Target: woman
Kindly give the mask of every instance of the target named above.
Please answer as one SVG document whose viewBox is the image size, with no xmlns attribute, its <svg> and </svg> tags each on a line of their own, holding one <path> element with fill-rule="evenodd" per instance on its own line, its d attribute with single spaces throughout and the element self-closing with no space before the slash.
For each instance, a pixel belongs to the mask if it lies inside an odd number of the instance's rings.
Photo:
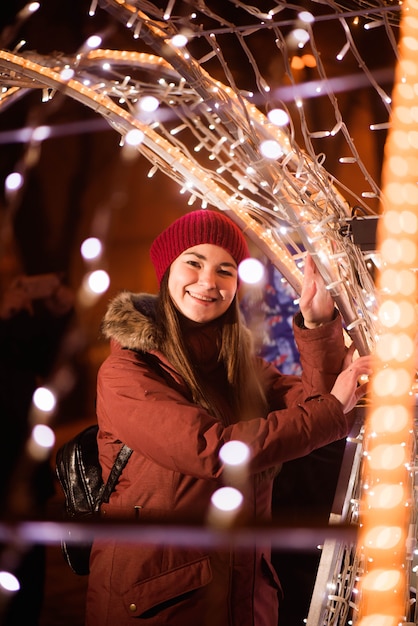
<svg viewBox="0 0 418 626">
<path fill-rule="evenodd" d="M 352 425 L 351 410 L 365 389 L 356 385 L 359 375 L 370 373 L 370 357 L 361 357 L 351 364 L 352 356 L 345 349 L 340 319 L 320 277 L 309 258 L 306 265 L 303 291 L 294 330 L 303 368 L 302 378 L 281 375 L 273 366 L 254 356 L 249 333 L 241 322 L 237 297 L 239 263 L 249 255 L 246 241 L 239 228 L 221 212 L 198 209 L 178 219 L 157 237 L 150 250 L 160 287 L 159 296 L 123 292 L 111 302 L 103 323 L 104 334 L 111 340 L 111 353 L 99 369 L 97 394 L 98 438 L 100 460 L 105 480 L 122 441 L 134 450 L 114 494 L 101 511 L 105 516 L 132 518 L 144 523 L 172 520 L 203 522 L 207 520 L 212 492 L 226 483 L 219 450 L 226 441 L 241 440 L 251 448 L 241 522 L 270 519 L 272 482 L 279 465 L 347 435 Z M 87 605 L 87 626 L 121 626 L 134 623 L 156 625 L 277 626 L 279 583 L 270 562 L 269 547 L 255 545 L 252 549 L 216 547 L 176 547 L 168 538 L 166 545 L 122 545 L 115 541 L 95 542 L 92 550 Z"/>
</svg>

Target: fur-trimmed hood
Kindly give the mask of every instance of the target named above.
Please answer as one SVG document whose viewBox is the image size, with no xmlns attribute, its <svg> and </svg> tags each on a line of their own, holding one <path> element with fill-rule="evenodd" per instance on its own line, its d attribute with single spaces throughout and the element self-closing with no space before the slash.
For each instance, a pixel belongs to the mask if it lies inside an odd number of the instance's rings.
<svg viewBox="0 0 418 626">
<path fill-rule="evenodd" d="M 123 291 L 111 300 L 103 320 L 101 328 L 105 337 L 117 341 L 121 346 L 125 348 L 147 352 L 155 351 L 160 349 L 160 345 L 155 323 L 155 315 L 157 296 L 143 293 L 137 294 L 127 291 Z"/>
</svg>

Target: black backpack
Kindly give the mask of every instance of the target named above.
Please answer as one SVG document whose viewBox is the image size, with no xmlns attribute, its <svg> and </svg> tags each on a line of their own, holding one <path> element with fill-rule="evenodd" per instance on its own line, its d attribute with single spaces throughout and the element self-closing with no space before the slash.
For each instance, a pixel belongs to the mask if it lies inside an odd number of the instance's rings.
<svg viewBox="0 0 418 626">
<path fill-rule="evenodd" d="M 64 514 L 66 519 L 70 521 L 87 521 L 98 515 L 102 503 L 108 501 L 132 452 L 130 448 L 123 444 L 112 469 L 106 484 L 103 483 L 98 456 L 97 438 L 98 426 L 93 424 L 82 431 L 58 449 L 56 456 L 56 473 L 65 497 L 65 505 Z M 79 575 L 87 575 L 89 571 L 89 560 L 92 541 L 76 542 L 71 538 L 71 531 L 68 531 L 68 540 L 62 539 L 61 544 L 62 551 L 66 561 L 72 570 Z"/>
</svg>

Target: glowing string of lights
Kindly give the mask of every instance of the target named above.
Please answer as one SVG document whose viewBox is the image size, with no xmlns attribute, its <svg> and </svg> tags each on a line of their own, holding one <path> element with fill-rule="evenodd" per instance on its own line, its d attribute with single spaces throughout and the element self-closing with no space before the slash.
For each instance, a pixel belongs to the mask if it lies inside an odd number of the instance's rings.
<svg viewBox="0 0 418 626">
<path fill-rule="evenodd" d="M 262 139 L 277 138 L 278 131 L 267 124 L 266 119 L 242 97 L 213 80 L 198 67 L 190 85 L 183 85 L 178 77 L 188 70 L 188 63 L 183 63 L 187 51 L 178 52 L 175 57 L 178 63 L 170 75 L 187 96 L 191 105 L 194 91 L 214 107 L 225 133 L 218 132 L 217 137 L 204 133 L 206 138 L 205 149 L 212 154 L 219 168 L 224 168 L 219 176 L 193 159 L 190 153 L 162 124 L 155 125 L 143 123 L 130 112 L 123 109 L 122 104 L 129 106 L 129 85 L 120 84 L 109 91 L 109 81 L 98 79 L 95 88 L 89 89 L 80 81 L 60 75 L 64 65 L 56 70 L 22 64 L 18 59 L 4 58 L 5 63 L 39 83 L 28 87 L 48 85 L 77 99 L 98 112 L 125 138 L 132 129 L 141 131 L 145 137 L 137 149 L 190 192 L 190 201 L 195 196 L 208 199 L 218 208 L 231 211 L 247 232 L 251 232 L 276 264 L 284 258 L 290 264 L 279 268 L 292 284 L 299 284 L 298 262 L 301 257 L 300 238 L 308 250 L 317 255 L 317 261 L 325 273 L 329 285 L 345 284 L 344 293 L 348 301 L 348 311 L 340 304 L 346 319 L 357 322 L 357 313 L 352 319 L 352 302 L 357 307 L 374 290 L 366 288 L 356 293 L 355 269 L 364 267 L 363 258 L 346 238 L 341 237 L 338 229 L 347 215 L 347 206 L 315 159 L 309 159 L 291 142 L 279 167 L 261 157 L 258 148 Z M 151 44 L 161 37 L 166 46 L 169 27 L 162 31 L 151 30 Z M 236 144 L 233 161 L 236 167 L 227 166 L 231 142 L 228 133 Z M 81 56 L 70 63 L 70 70 L 78 72 L 86 57 Z M 144 24 L 134 18 L 130 26 L 136 36 L 143 30 Z M 184 130 L 195 130 L 186 110 L 183 114 Z M 201 110 L 200 119 L 209 124 L 216 116 Z M 167 64 L 158 57 L 159 71 L 169 71 Z M 374 328 L 374 320 L 366 315 L 366 329 Z M 298 250 L 293 256 L 286 252 L 290 243 Z M 254 166 L 250 179 L 244 175 L 249 164 Z M 333 261 L 332 270 L 337 269 L 331 276 L 327 263 L 328 257 Z M 217 153 L 215 147 L 224 136 L 228 137 Z M 283 190 L 281 206 L 277 207 L 277 194 Z M 287 142 L 287 136 L 281 132 L 279 144 Z M 291 228 L 285 239 L 281 226 Z M 111 62 L 115 61 L 116 55 L 114 51 L 108 55 Z M 282 177 L 277 183 L 276 169 L 280 169 Z M 116 2 L 117 8 L 126 7 L 126 2 Z M 202 172 L 209 177 L 202 183 L 200 176 Z M 246 192 L 235 183 L 238 177 Z M 198 109 L 198 100 L 194 98 L 193 107 Z M 112 101 L 112 97 L 121 99 L 118 104 Z M 130 17 L 138 17 L 137 9 Z M 226 179 L 227 174 L 231 174 L 232 181 Z M 145 15 L 147 26 L 151 20 Z M 244 165 L 238 170 L 240 161 Z"/>
<path fill-rule="evenodd" d="M 129 103 L 132 98 L 138 99 L 142 86 L 133 87 L 129 80 L 116 85 L 90 77 L 88 81 L 76 75 L 97 60 L 148 68 L 154 64 L 172 80 L 174 71 L 167 63 L 152 55 L 110 51 L 96 51 L 77 57 L 70 65 L 66 59 L 61 59 L 62 67 L 49 68 L 31 59 L 3 51 L 0 55 L 1 66 L 65 93 L 87 105 L 101 115 L 124 137 L 134 129 L 141 134 L 136 148 L 169 176 L 176 179 L 191 195 L 190 205 L 196 196 L 228 212 L 261 245 L 262 249 L 295 288 L 300 291 L 301 278 L 299 264 L 303 256 L 302 247 L 294 242 L 301 241 L 305 249 L 315 256 L 353 337 L 357 338 L 359 350 L 366 353 L 374 339 L 374 332 L 367 336 L 374 323 L 373 308 L 364 296 L 372 292 L 372 283 L 367 284 L 368 274 L 363 257 L 349 239 L 341 234 L 341 225 L 349 215 L 348 206 L 323 168 L 309 159 L 281 129 L 274 126 L 255 106 L 236 96 L 231 88 L 209 78 L 204 71 L 201 83 L 208 82 L 211 101 L 216 96 L 222 104 L 208 107 L 207 100 L 196 94 L 180 78 L 175 86 L 165 81 L 149 90 L 181 117 L 180 130 L 191 129 L 194 136 L 199 132 L 202 145 L 219 165 L 215 171 L 207 168 L 177 139 L 178 129 L 167 130 L 161 122 L 146 123 L 133 116 L 134 105 Z M 267 140 L 280 147 L 280 157 L 275 160 L 263 157 L 259 147 Z M 193 113 L 190 117 L 182 108 L 185 102 Z M 238 129 L 230 136 L 236 118 Z M 219 111 L 223 110 L 224 124 L 220 122 Z M 357 271 L 363 282 L 359 284 L 355 276 Z"/>
<path fill-rule="evenodd" d="M 415 442 L 414 415 L 416 399 L 412 391 L 415 379 L 414 344 L 417 328 L 416 320 L 418 247 L 418 201 L 417 178 L 418 148 L 415 112 L 418 106 L 418 66 L 416 60 L 418 45 L 418 0 L 405 0 L 401 19 L 400 60 L 397 67 L 393 99 L 392 125 L 385 148 L 385 162 L 383 174 L 383 218 L 378 229 L 378 238 L 382 261 L 382 269 L 378 279 L 382 294 L 379 315 L 384 329 L 375 350 L 375 371 L 372 381 L 371 401 L 365 425 L 365 457 L 362 470 L 362 498 L 360 511 L 361 529 L 359 540 L 359 553 L 363 562 L 364 574 L 360 581 L 359 626 L 397 626 L 409 619 L 409 582 L 408 563 L 416 539 L 414 489 Z"/>
</svg>

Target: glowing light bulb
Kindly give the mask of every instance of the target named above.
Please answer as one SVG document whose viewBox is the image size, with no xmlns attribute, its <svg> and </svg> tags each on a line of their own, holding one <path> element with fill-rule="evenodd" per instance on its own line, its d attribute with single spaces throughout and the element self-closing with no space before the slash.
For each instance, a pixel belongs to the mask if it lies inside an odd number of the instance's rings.
<svg viewBox="0 0 418 626">
<path fill-rule="evenodd" d="M 143 142 L 144 138 L 144 132 L 138 129 L 132 129 L 126 133 L 125 138 L 126 143 L 131 146 L 136 146 L 140 145 Z"/>
<path fill-rule="evenodd" d="M 247 462 L 249 458 L 250 452 L 248 446 L 244 443 L 240 441 L 235 440 L 227 442 L 223 445 L 221 449 L 219 454 L 222 461 L 226 464 L 235 466 L 243 464 Z"/>
<path fill-rule="evenodd" d="M 242 493 L 238 490 L 232 487 L 222 487 L 214 492 L 212 496 L 211 501 L 214 507 L 220 511 L 229 512 L 233 512 L 240 508 L 243 501 L 243 497 Z"/>
<path fill-rule="evenodd" d="M 263 279 L 265 274 L 265 270 L 263 265 L 258 259 L 252 258 L 248 258 L 241 262 L 238 268 L 238 273 L 240 278 L 244 283 L 251 284 L 257 284 Z"/>
<path fill-rule="evenodd" d="M 100 46 L 102 42 L 102 38 L 97 35 L 93 35 L 88 38 L 86 42 L 86 46 L 91 49 L 96 49 Z"/>
<path fill-rule="evenodd" d="M 50 137 L 51 133 L 51 127 L 49 126 L 44 125 L 36 128 L 34 130 L 32 134 L 32 138 L 36 141 L 42 141 Z"/>
<path fill-rule="evenodd" d="M 17 592 L 20 588 L 20 584 L 18 580 L 15 575 L 7 571 L 0 571 L 0 586 L 4 592 L 5 591 L 11 593 Z"/>
<path fill-rule="evenodd" d="M 31 436 L 36 444 L 43 448 L 47 448 L 49 449 L 53 447 L 55 442 L 55 435 L 52 429 L 48 426 L 44 424 L 38 424 L 33 428 Z"/>
<path fill-rule="evenodd" d="M 298 28 L 293 30 L 291 34 L 292 34 L 293 38 L 296 40 L 298 47 L 302 48 L 309 41 L 310 37 L 308 31 L 302 28 Z"/>
<path fill-rule="evenodd" d="M 102 249 L 102 243 L 98 238 L 94 237 L 86 238 L 82 243 L 80 248 L 82 257 L 87 260 L 91 260 L 97 258 L 101 255 Z"/>
<path fill-rule="evenodd" d="M 159 101 L 156 97 L 152 96 L 145 96 L 138 101 L 138 108 L 146 112 L 153 112 L 158 109 L 159 105 Z"/>
<path fill-rule="evenodd" d="M 277 141 L 271 140 L 266 140 L 260 143 L 260 150 L 263 156 L 267 158 L 273 160 L 283 155 L 283 151 L 280 145 Z"/>
<path fill-rule="evenodd" d="M 66 67 L 68 68 L 64 68 L 60 73 L 60 76 L 63 81 L 67 81 L 71 80 L 74 76 L 74 70 L 70 68 Z"/>
<path fill-rule="evenodd" d="M 183 34 L 176 34 L 176 35 L 172 37 L 170 41 L 174 47 L 181 48 L 187 45 L 188 42 L 188 38 Z"/>
<path fill-rule="evenodd" d="M 405 492 L 401 484 L 381 484 L 375 486 L 373 492 L 368 492 L 368 501 L 372 507 L 382 509 L 392 509 L 400 505 L 404 502 Z"/>
<path fill-rule="evenodd" d="M 369 463 L 371 468 L 377 470 L 393 470 L 402 466 L 405 462 L 405 449 L 402 445 L 396 444 L 382 444 L 377 446 L 370 453 Z"/>
<path fill-rule="evenodd" d="M 298 13 L 298 16 L 301 21 L 309 24 L 313 23 L 315 20 L 313 14 L 308 11 L 302 11 Z"/>
<path fill-rule="evenodd" d="M 97 294 L 101 294 L 105 292 L 108 288 L 110 283 L 110 279 L 108 273 L 103 270 L 96 270 L 87 275 L 86 283 L 87 287 L 92 293 Z"/>
<path fill-rule="evenodd" d="M 391 550 L 400 543 L 400 541 L 403 535 L 402 528 L 398 526 L 379 526 L 372 527 L 366 535 L 365 540 L 365 544 L 370 547 L 380 550 Z"/>
<path fill-rule="evenodd" d="M 13 172 L 7 176 L 5 182 L 5 186 L 8 191 L 15 191 L 21 188 L 23 184 L 23 177 L 20 173 L 16 172 Z"/>
<path fill-rule="evenodd" d="M 45 387 L 38 387 L 35 391 L 33 395 L 33 402 L 36 407 L 41 411 L 45 412 L 49 412 L 53 411 L 56 405 L 56 398 L 53 392 L 49 389 Z"/>
<path fill-rule="evenodd" d="M 287 125 L 289 122 L 289 116 L 287 112 L 282 109 L 276 108 L 268 111 L 268 118 L 270 122 L 277 126 L 281 127 Z"/>
</svg>

